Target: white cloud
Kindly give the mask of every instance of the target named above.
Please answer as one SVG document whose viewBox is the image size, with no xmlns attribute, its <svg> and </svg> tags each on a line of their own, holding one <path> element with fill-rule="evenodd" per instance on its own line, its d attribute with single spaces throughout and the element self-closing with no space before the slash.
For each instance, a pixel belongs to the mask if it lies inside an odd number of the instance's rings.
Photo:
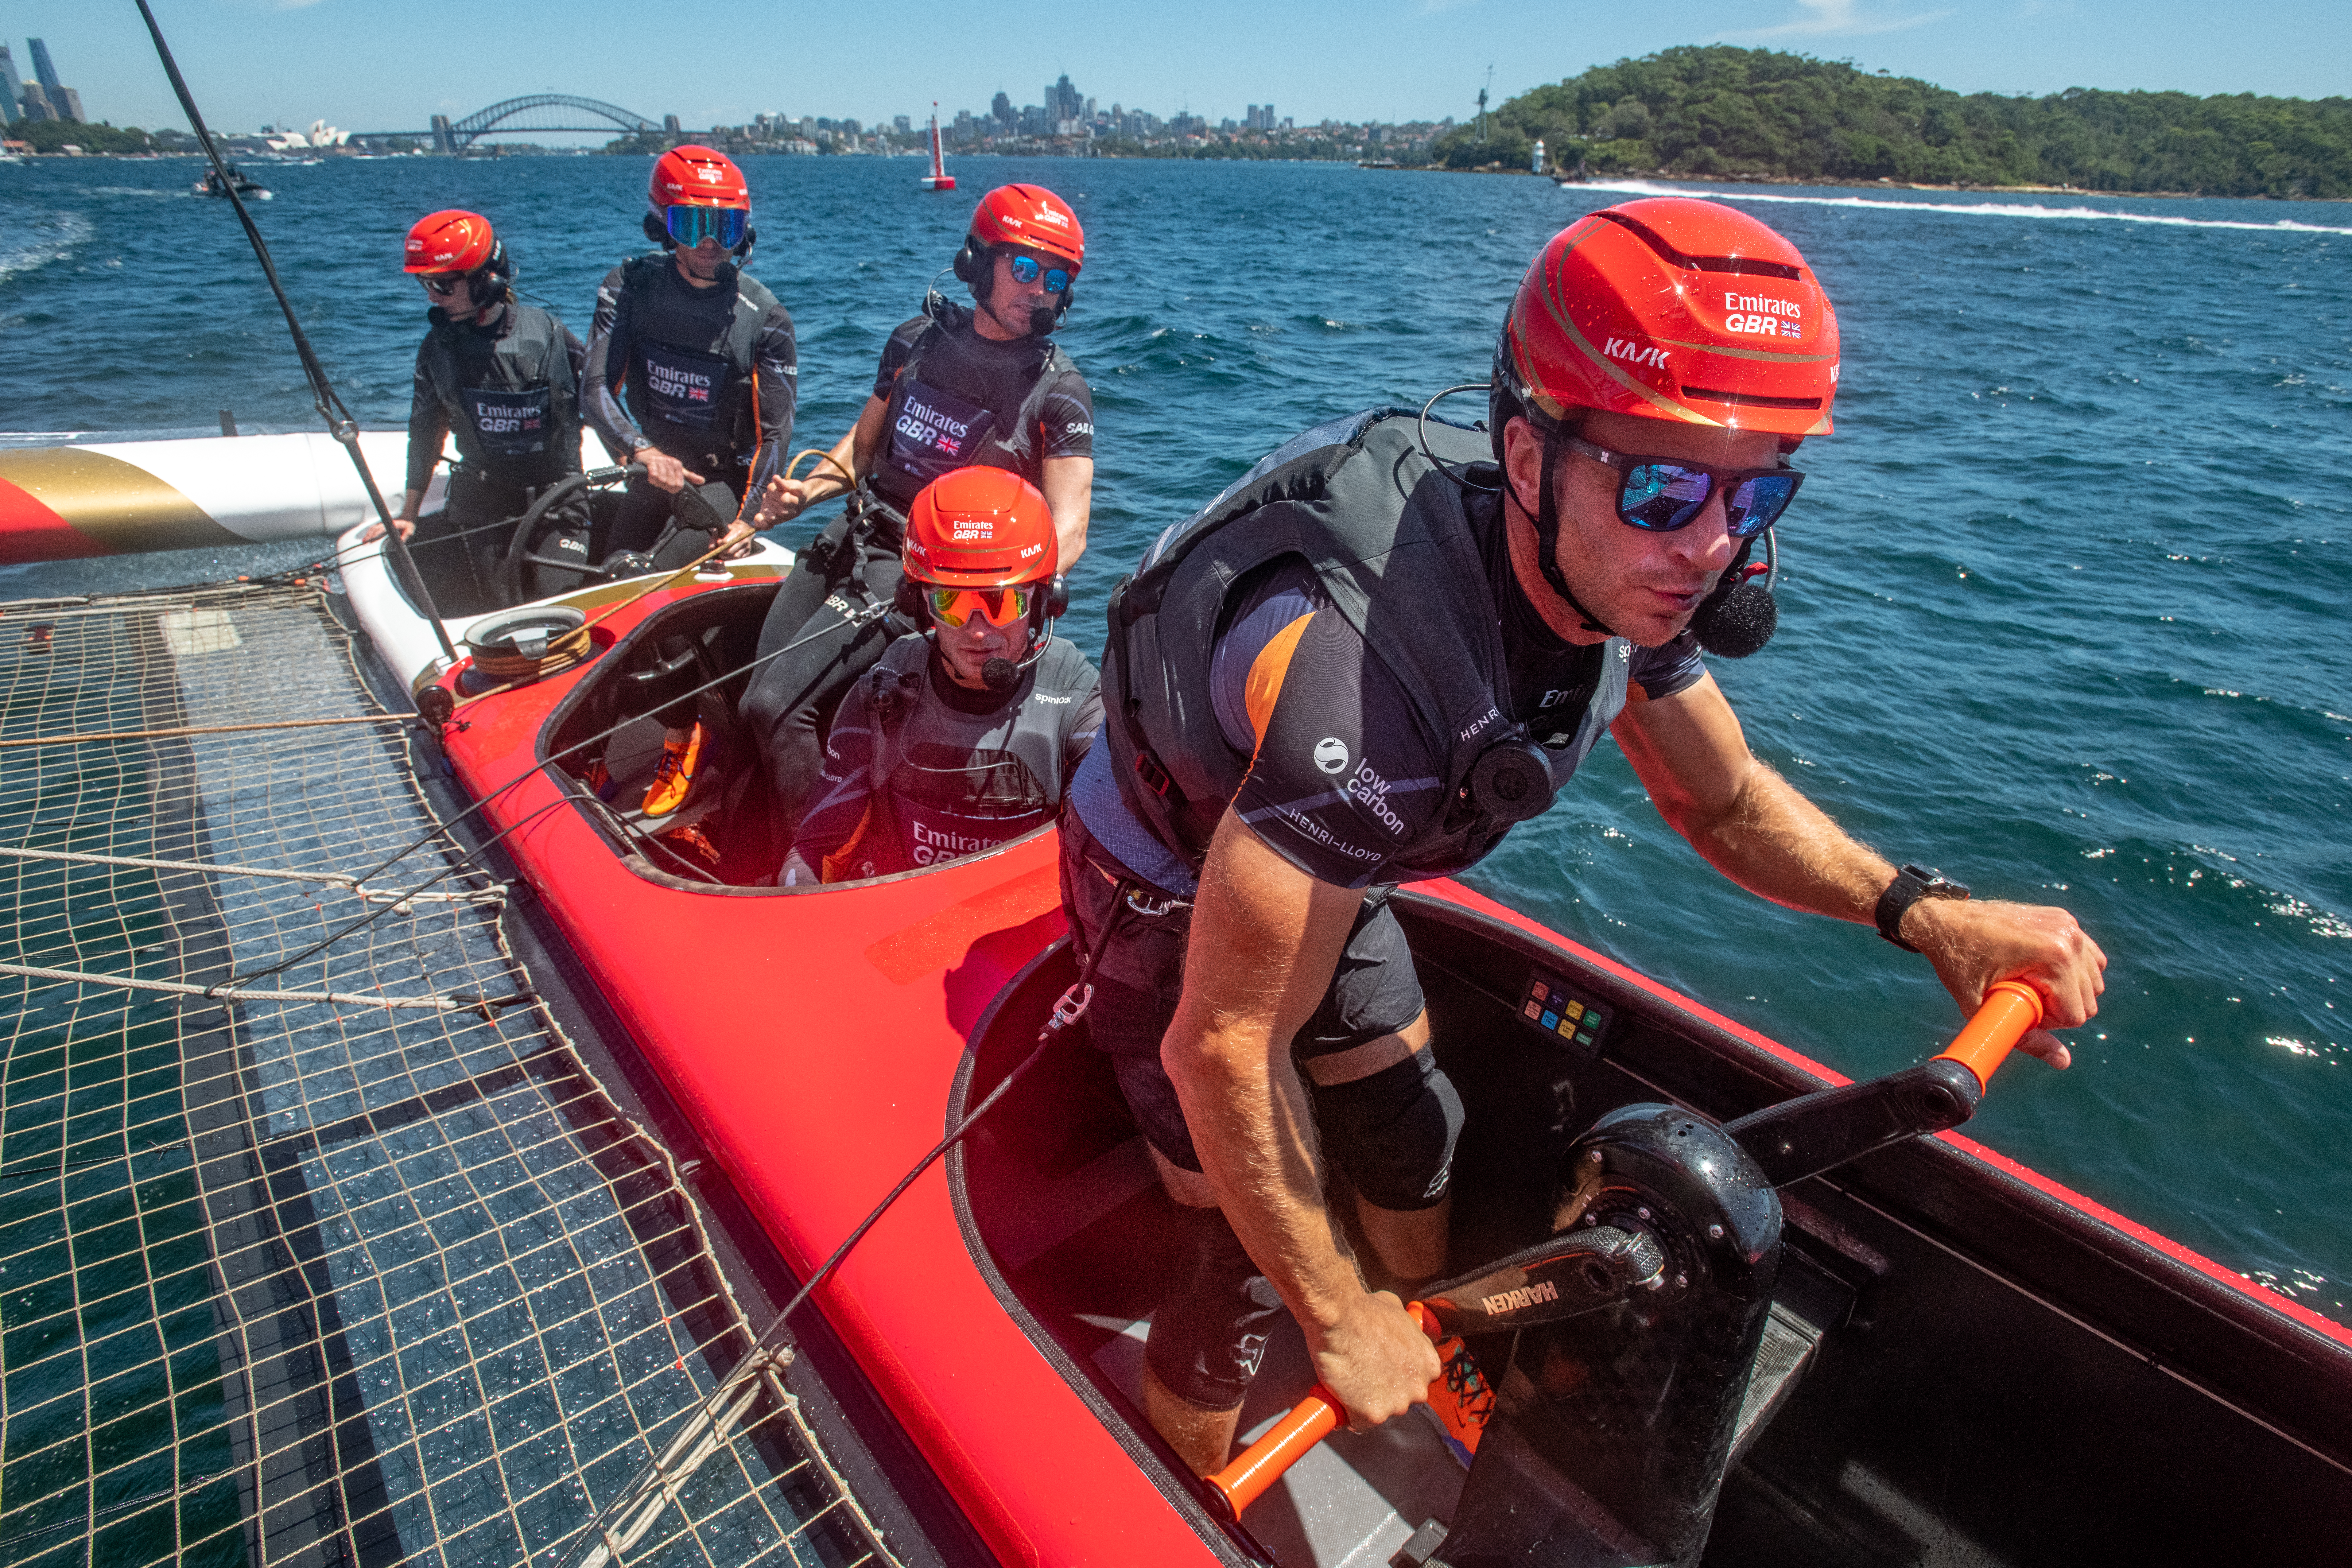
<svg viewBox="0 0 2352 1568">
<path fill-rule="evenodd" d="M 1798 0 L 1801 12 L 1797 19 L 1772 26 L 1726 32 L 1717 36 L 1723 40 L 1759 39 L 1792 37 L 1851 37 L 1903 30 L 1931 23 L 1952 14 L 1949 8 L 1908 16 L 1886 14 L 1864 15 L 1858 11 L 1858 0 Z"/>
</svg>

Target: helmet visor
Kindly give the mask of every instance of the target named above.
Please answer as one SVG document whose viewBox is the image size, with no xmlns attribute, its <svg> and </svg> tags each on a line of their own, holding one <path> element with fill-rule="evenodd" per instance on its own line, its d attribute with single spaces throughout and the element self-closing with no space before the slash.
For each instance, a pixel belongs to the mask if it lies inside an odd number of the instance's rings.
<svg viewBox="0 0 2352 1568">
<path fill-rule="evenodd" d="M 748 226 L 748 212 L 740 208 L 674 205 L 666 208 L 665 222 L 667 234 L 680 247 L 693 247 L 707 238 L 716 237 L 724 248 L 734 249 L 741 244 Z"/>
<path fill-rule="evenodd" d="M 926 597 L 931 616 L 939 624 L 952 628 L 962 628 L 974 614 L 981 615 L 992 625 L 1003 628 L 1015 624 L 1028 616 L 1034 597 L 1035 584 L 1017 584 L 1002 588 L 979 589 L 931 586 Z"/>
</svg>

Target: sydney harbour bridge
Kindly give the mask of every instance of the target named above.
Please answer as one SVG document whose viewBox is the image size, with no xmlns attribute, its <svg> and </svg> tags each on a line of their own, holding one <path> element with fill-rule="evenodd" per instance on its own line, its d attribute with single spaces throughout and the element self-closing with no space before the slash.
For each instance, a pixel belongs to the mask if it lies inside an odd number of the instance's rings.
<svg viewBox="0 0 2352 1568">
<path fill-rule="evenodd" d="M 682 130 L 675 114 L 657 121 L 608 102 L 572 95 L 542 93 L 505 100 L 457 120 L 443 114 L 432 115 L 430 130 L 363 132 L 367 139 L 406 137 L 430 142 L 437 153 L 464 153 L 481 138 L 511 134 L 579 133 L 679 135 Z"/>
</svg>

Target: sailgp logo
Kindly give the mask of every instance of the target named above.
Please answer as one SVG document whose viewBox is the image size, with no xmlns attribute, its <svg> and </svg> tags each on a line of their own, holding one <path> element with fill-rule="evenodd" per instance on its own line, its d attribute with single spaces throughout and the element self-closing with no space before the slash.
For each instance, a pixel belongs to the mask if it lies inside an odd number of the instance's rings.
<svg viewBox="0 0 2352 1568">
<path fill-rule="evenodd" d="M 1603 352 L 1610 357 L 1622 360 L 1635 365 L 1650 365 L 1662 370 L 1666 367 L 1668 356 L 1664 350 L 1655 347 L 1641 347 L 1630 340 L 1610 338 Z"/>
<path fill-rule="evenodd" d="M 1313 752 L 1313 758 L 1318 768 L 1328 774 L 1337 774 L 1346 770 L 1349 762 L 1349 752 L 1345 743 L 1337 737 L 1326 737 L 1317 743 Z"/>
<path fill-rule="evenodd" d="M 1559 1293 L 1556 1285 L 1549 1281 L 1540 1281 L 1528 1287 L 1506 1291 L 1483 1298 L 1480 1303 L 1481 1310 L 1491 1316 L 1517 1311 L 1540 1303 L 1559 1300 Z"/>
</svg>

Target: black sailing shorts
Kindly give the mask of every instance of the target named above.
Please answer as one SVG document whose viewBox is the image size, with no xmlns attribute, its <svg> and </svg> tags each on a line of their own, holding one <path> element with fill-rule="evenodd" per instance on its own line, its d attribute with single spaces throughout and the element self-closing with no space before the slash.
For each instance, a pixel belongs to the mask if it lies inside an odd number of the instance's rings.
<svg viewBox="0 0 2352 1568">
<path fill-rule="evenodd" d="M 1154 918 L 1118 904 L 1116 885 L 1121 878 L 1138 881 L 1140 901 L 1158 902 L 1167 895 L 1137 879 L 1089 836 L 1075 810 L 1066 810 L 1060 823 L 1062 896 L 1082 954 L 1108 940 L 1097 964 L 1087 1023 L 1094 1045 L 1111 1058 L 1118 1084 L 1141 1132 L 1171 1163 L 1192 1173 L 1202 1171 L 1177 1096 L 1160 1060 L 1160 1045 L 1180 999 L 1192 910 L 1183 906 Z M 1425 1005 L 1405 936 L 1387 903 L 1386 889 L 1376 889 L 1364 900 L 1323 1001 L 1292 1041 L 1295 1060 L 1328 1055 L 1400 1032 L 1420 1016 Z"/>
</svg>

